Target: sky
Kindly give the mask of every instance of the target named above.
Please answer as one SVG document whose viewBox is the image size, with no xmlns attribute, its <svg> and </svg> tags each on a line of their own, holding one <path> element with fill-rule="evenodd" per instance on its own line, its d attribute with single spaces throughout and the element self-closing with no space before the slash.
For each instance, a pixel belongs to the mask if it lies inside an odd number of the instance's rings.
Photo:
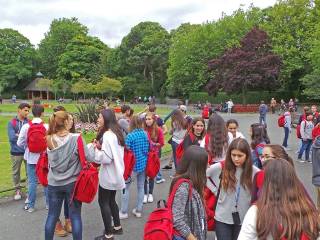
<svg viewBox="0 0 320 240">
<path fill-rule="evenodd" d="M 76 17 L 80 22 L 88 27 L 90 35 L 98 37 L 111 47 L 120 45 L 122 38 L 127 35 L 132 27 L 143 21 L 153 21 L 158 22 L 169 31 L 176 28 L 183 23 L 202 23 L 219 19 L 223 13 L 230 14 L 241 6 L 245 9 L 252 3 L 257 7 L 263 8 L 274 5 L 277 0 L 111 0 L 11 0 L 0 0 L 0 28 L 11 28 L 17 30 L 31 41 L 36 47 L 44 37 L 44 34 L 49 31 L 50 24 L 53 19 L 65 17 Z"/>
</svg>

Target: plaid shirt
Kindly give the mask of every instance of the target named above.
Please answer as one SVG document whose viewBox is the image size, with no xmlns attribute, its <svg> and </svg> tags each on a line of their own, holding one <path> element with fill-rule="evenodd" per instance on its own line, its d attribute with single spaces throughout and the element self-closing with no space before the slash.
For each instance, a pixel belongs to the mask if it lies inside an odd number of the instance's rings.
<svg viewBox="0 0 320 240">
<path fill-rule="evenodd" d="M 134 172 L 142 172 L 146 169 L 147 158 L 149 150 L 149 141 L 146 133 L 143 129 L 139 128 L 134 130 L 127 135 L 125 142 L 126 146 L 133 151 L 134 154 L 136 159 L 136 163 L 134 168 Z"/>
</svg>

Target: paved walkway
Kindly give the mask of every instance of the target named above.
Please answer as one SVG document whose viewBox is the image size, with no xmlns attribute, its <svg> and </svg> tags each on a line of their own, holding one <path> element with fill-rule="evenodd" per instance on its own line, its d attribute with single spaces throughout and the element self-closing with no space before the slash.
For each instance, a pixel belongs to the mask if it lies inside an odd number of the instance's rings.
<svg viewBox="0 0 320 240">
<path fill-rule="evenodd" d="M 46 218 L 47 211 L 45 209 L 44 199 L 41 195 L 37 200 L 36 206 L 37 211 L 31 214 L 27 213 L 22 210 L 24 201 L 0 203 L 0 240 L 14 239 L 35 240 L 40 240 L 44 239 L 44 225 Z M 121 240 L 135 240 L 142 239 L 143 228 L 149 214 L 155 207 L 157 200 L 167 197 L 170 181 L 170 171 L 162 171 L 167 182 L 155 186 L 154 197 L 155 203 L 145 205 L 143 218 L 138 219 L 131 215 L 128 220 L 123 220 L 122 223 L 124 230 L 124 235 L 115 238 Z M 96 200 L 91 205 L 84 204 L 82 213 L 83 223 L 83 240 L 93 240 L 95 236 L 100 235 L 103 229 L 102 221 L 98 204 Z M 300 163 L 295 161 L 295 165 L 300 178 L 313 199 L 315 199 L 315 192 L 311 182 L 311 164 L 307 163 Z M 277 115 L 267 115 L 268 131 L 272 143 L 281 144 L 284 135 L 283 130 L 277 126 Z M 248 138 L 248 131 L 250 124 L 255 122 L 259 119 L 257 114 L 234 114 L 230 117 L 236 118 L 239 122 L 241 131 Z M 298 142 L 295 137 L 295 128 L 290 136 L 289 145 L 293 149 L 289 154 L 296 160 L 295 152 L 297 151 Z M 132 191 L 131 198 L 130 209 L 132 209 L 136 198 L 134 191 Z M 73 238 L 70 236 L 63 238 L 55 238 L 69 240 Z M 224 114 L 222 116 L 226 119 L 231 118 Z M 131 190 L 135 189 L 137 185 L 133 184 Z M 211 234 L 208 239 L 214 239 Z"/>
</svg>

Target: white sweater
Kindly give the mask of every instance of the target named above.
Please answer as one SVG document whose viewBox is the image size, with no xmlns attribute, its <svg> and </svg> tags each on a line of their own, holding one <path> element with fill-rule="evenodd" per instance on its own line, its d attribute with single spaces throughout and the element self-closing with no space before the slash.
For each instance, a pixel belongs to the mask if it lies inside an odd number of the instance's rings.
<svg viewBox="0 0 320 240">
<path fill-rule="evenodd" d="M 103 141 L 101 150 L 95 149 L 95 157 L 94 162 L 101 164 L 99 174 L 99 184 L 102 188 L 110 190 L 121 190 L 125 188 L 125 182 L 123 177 L 124 171 L 124 146 L 119 145 L 117 137 L 111 130 L 104 132 Z"/>
<path fill-rule="evenodd" d="M 258 210 L 256 205 L 252 205 L 247 212 L 244 219 L 239 236 L 238 235 L 238 240 L 258 240 L 256 228 L 257 216 L 257 210 Z M 268 236 L 267 239 L 268 240 L 273 240 L 272 236 Z M 320 237 L 318 237 L 317 240 L 320 240 Z"/>
</svg>

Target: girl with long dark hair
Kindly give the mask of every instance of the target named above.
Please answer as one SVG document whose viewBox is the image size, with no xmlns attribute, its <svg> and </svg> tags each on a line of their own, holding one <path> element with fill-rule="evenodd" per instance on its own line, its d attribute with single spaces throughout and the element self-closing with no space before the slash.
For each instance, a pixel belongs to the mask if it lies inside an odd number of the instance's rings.
<svg viewBox="0 0 320 240">
<path fill-rule="evenodd" d="M 125 188 L 125 182 L 123 177 L 124 171 L 124 163 L 123 159 L 124 155 L 124 146 L 125 144 L 123 134 L 121 129 L 117 122 L 114 112 L 110 109 L 105 109 L 100 112 L 97 122 L 99 130 L 96 139 L 93 144 L 95 149 L 95 157 L 94 161 L 99 164 L 101 164 L 99 172 L 99 185 L 98 200 L 104 225 L 104 234 L 95 238 L 97 240 L 114 239 L 113 234 L 122 234 L 123 232 L 120 222 L 119 209 L 115 199 L 117 190 L 121 190 Z M 112 226 L 112 221 L 113 219 L 114 226 Z"/>
<path fill-rule="evenodd" d="M 173 223 L 175 230 L 179 233 L 172 239 L 177 240 L 189 239 L 187 240 L 205 240 L 207 236 L 206 235 L 207 227 L 205 209 L 203 203 L 203 191 L 206 184 L 206 178 L 207 160 L 208 156 L 205 150 L 198 146 L 193 145 L 188 148 L 183 156 L 175 177 L 171 183 L 170 192 L 172 191 L 173 187 L 178 180 L 183 178 L 184 179 L 189 179 L 192 187 L 192 195 L 190 200 L 189 197 L 190 196 L 189 189 L 189 184 L 186 182 L 182 183 L 178 188 L 177 192 L 175 193 L 172 207 L 173 217 Z"/>
<path fill-rule="evenodd" d="M 245 139 L 238 138 L 238 139 L 233 140 L 228 149 L 224 164 L 213 164 L 207 170 L 207 175 L 212 181 L 207 181 L 207 187 L 217 196 L 218 189 L 220 188 L 220 192 L 215 211 L 216 231 L 217 240 L 236 240 L 240 231 L 242 222 L 246 213 L 250 206 L 251 202 L 251 193 L 253 185 L 253 181 L 254 175 L 260 170 L 252 165 L 250 146 Z"/>
<path fill-rule="evenodd" d="M 319 213 L 314 204 L 306 194 L 303 185 L 299 180 L 292 165 L 288 161 L 281 159 L 275 159 L 269 161 L 265 168 L 265 177 L 261 195 L 256 204 L 249 209 L 244 219 L 240 234 L 238 238 L 242 240 L 275 239 L 303 239 L 314 240 L 319 239 L 320 223 Z"/>
<path fill-rule="evenodd" d="M 265 145 L 270 143 L 270 142 L 265 125 L 257 123 L 251 125 L 249 130 L 249 134 L 251 138 L 252 158 L 253 164 L 257 167 L 261 169 L 262 168 L 262 164 L 261 159 L 262 151 Z"/>
</svg>

